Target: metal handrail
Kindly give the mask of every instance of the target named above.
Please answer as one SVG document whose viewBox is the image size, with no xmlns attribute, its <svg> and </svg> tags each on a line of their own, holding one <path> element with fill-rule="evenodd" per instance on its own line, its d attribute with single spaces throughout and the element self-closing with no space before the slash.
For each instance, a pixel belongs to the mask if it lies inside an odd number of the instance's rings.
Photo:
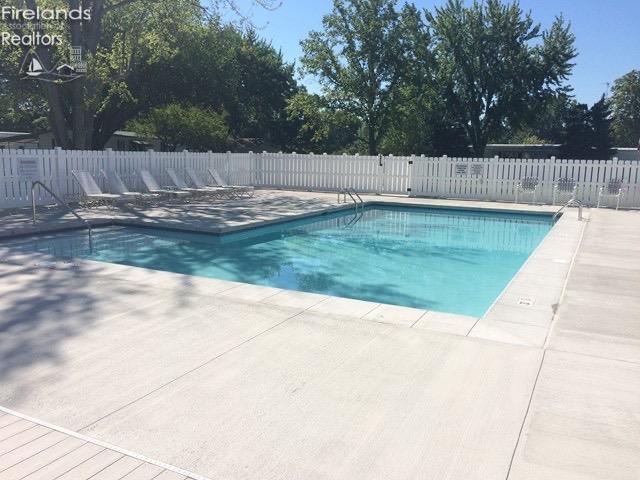
<svg viewBox="0 0 640 480">
<path fill-rule="evenodd" d="M 579 207 L 578 208 L 578 220 L 581 221 L 583 220 L 583 204 L 575 198 L 571 198 L 553 215 L 552 220 L 554 223 L 558 217 L 562 212 L 565 209 L 573 204 L 574 204 Z"/>
<path fill-rule="evenodd" d="M 352 187 L 350 187 L 350 188 L 354 195 L 355 194 L 359 201 L 362 208 L 364 208 L 364 202 L 356 190 Z"/>
<path fill-rule="evenodd" d="M 40 181 L 33 181 L 31 188 L 32 209 L 33 223 L 34 227 L 36 224 L 36 200 L 34 195 L 36 186 L 39 186 L 49 193 L 59 204 L 63 206 L 77 218 L 83 222 L 86 226 L 88 230 L 89 244 L 91 250 L 93 249 L 92 236 L 92 228 L 89 222 L 78 214 L 74 209 L 61 199 L 48 187 Z"/>
<path fill-rule="evenodd" d="M 358 209 L 358 203 L 348 188 L 344 188 L 338 191 L 338 203 L 340 203 L 340 194 L 343 194 L 344 202 L 342 203 L 346 203 L 346 199 L 347 193 L 355 205 L 356 213 Z"/>
</svg>

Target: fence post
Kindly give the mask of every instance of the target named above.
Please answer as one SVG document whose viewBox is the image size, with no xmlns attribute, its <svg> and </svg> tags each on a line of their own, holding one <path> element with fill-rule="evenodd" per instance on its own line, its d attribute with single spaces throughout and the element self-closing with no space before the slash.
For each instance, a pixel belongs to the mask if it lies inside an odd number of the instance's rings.
<svg viewBox="0 0 640 480">
<path fill-rule="evenodd" d="M 146 167 L 150 172 L 154 173 L 151 167 L 152 167 L 152 159 L 154 151 L 153 149 L 147 149 L 146 153 L 147 159 L 147 163 Z"/>
<path fill-rule="evenodd" d="M 407 194 L 410 198 L 414 195 L 413 190 L 413 170 L 415 163 L 415 154 L 411 154 L 411 158 L 408 163 L 407 172 L 407 188 L 406 186 Z"/>
<path fill-rule="evenodd" d="M 441 197 L 445 197 L 446 187 L 446 183 L 447 173 L 449 161 L 447 155 L 443 155 L 439 163 L 438 174 L 438 185 L 437 189 L 436 196 Z"/>
<path fill-rule="evenodd" d="M 105 171 L 111 170 L 115 170 L 114 163 L 113 153 L 113 149 L 111 148 L 106 148 L 105 150 L 105 154 L 106 158 L 105 160 L 104 167 Z M 99 176 L 102 178 L 102 183 L 103 189 L 107 186 L 106 183 L 106 179 L 103 174 Z"/>
<path fill-rule="evenodd" d="M 228 183 L 232 184 L 235 183 L 235 179 L 232 179 L 230 174 L 231 170 L 230 163 L 231 152 L 227 150 L 225 157 L 225 164 L 226 175 Z"/>
<path fill-rule="evenodd" d="M 495 155 L 491 160 L 487 169 L 487 180 L 489 183 L 488 190 L 489 196 L 489 200 L 495 201 L 499 200 L 497 193 L 499 183 L 498 174 L 500 159 L 498 155 Z"/>
<path fill-rule="evenodd" d="M 264 166 L 266 162 L 265 159 L 268 154 L 267 150 L 263 150 L 260 156 L 260 160 L 255 164 L 255 168 L 253 180 L 253 185 L 263 185 L 264 181 Z"/>
<path fill-rule="evenodd" d="M 552 203 L 553 193 L 553 184 L 555 180 L 554 176 L 555 164 L 555 159 L 553 156 L 552 158 L 548 158 L 544 160 L 545 169 L 542 181 L 542 190 L 540 199 L 541 203 Z"/>
<path fill-rule="evenodd" d="M 380 195 L 381 193 L 382 188 L 381 184 L 383 180 L 384 171 L 383 162 L 382 158 L 384 157 L 379 152 L 378 157 L 378 166 L 376 178 L 376 192 L 375 190 L 376 195 Z"/>
<path fill-rule="evenodd" d="M 248 154 L 248 164 L 249 166 L 253 164 L 254 160 L 254 153 L 253 151 L 249 151 Z M 244 185 L 244 178 L 240 178 L 236 184 L 240 185 Z M 243 171 L 242 177 L 244 177 L 246 174 L 245 175 Z"/>
<path fill-rule="evenodd" d="M 60 152 L 62 151 L 61 147 L 55 147 L 54 152 L 56 175 L 56 183 L 57 193 L 63 196 L 67 194 L 66 184 L 69 183 L 65 181 L 65 189 L 62 188 L 62 169 L 60 165 L 62 161 Z M 66 176 L 67 169 L 64 170 Z"/>
</svg>

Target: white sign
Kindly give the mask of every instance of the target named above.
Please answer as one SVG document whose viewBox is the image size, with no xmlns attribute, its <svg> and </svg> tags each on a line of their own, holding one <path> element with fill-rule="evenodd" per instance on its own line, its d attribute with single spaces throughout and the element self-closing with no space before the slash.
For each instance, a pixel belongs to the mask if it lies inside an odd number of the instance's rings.
<svg viewBox="0 0 640 480">
<path fill-rule="evenodd" d="M 32 157 L 22 157 L 18 159 L 17 173 L 21 180 L 30 181 L 34 181 L 39 179 L 39 173 L 38 162 L 36 158 Z"/>
</svg>

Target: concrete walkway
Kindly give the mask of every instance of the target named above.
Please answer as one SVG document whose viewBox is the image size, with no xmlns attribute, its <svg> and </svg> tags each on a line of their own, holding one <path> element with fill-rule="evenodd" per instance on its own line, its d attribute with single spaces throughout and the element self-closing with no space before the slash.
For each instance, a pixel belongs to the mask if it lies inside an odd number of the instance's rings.
<svg viewBox="0 0 640 480">
<path fill-rule="evenodd" d="M 517 480 L 524 479 L 639 479 L 640 473 L 640 212 L 619 212 L 607 210 L 593 210 L 576 258 L 546 351 L 540 374 L 509 478 Z"/>
<path fill-rule="evenodd" d="M 93 262 L 25 268 L 23 263 L 0 263 L 0 404 L 113 444 L 213 478 L 354 479 L 637 479 L 640 471 L 640 332 L 639 307 L 640 216 L 639 212 L 592 211 L 574 264 L 551 246 L 533 266 L 540 271 L 527 278 L 539 291 L 550 268 L 556 283 L 569 274 L 564 297 L 545 296 L 540 313 L 497 302 L 499 317 L 467 336 L 434 331 L 396 318 L 400 311 L 387 310 L 386 316 L 370 315 L 378 304 L 332 304 L 323 296 L 259 287 Z M 556 247 L 581 240 L 569 223 L 552 238 Z M 305 194 L 314 205 L 331 202 L 327 196 Z M 529 293 L 516 283 L 514 295 Z"/>
</svg>

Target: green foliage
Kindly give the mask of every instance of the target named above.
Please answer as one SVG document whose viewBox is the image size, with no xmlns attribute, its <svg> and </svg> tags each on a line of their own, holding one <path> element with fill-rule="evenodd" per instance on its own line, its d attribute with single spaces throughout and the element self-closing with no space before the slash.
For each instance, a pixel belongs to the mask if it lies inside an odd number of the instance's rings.
<svg viewBox="0 0 640 480">
<path fill-rule="evenodd" d="M 161 140 L 164 148 L 171 150 L 181 148 L 193 151 L 224 151 L 228 148 L 230 143 L 228 126 L 223 115 L 210 110 L 192 106 L 187 106 L 174 103 L 152 109 L 147 116 L 137 121 L 130 123 L 129 127 L 136 132 L 149 137 L 155 137 Z"/>
<path fill-rule="evenodd" d="M 215 18 L 205 24 L 193 28 L 185 37 L 184 43 L 175 57 L 148 70 L 138 84 L 146 97 L 146 110 L 157 103 L 177 102 L 185 103 L 227 112 L 227 120 L 233 137 L 258 139 L 264 148 L 274 148 L 286 149 L 290 141 L 296 134 L 287 119 L 286 107 L 287 99 L 294 95 L 298 88 L 294 78 L 293 66 L 283 61 L 281 54 L 251 31 L 244 33 L 229 25 L 223 25 Z"/>
<path fill-rule="evenodd" d="M 528 128 L 524 128 L 511 137 L 509 143 L 529 145 L 536 145 L 548 143 L 546 140 L 536 135 L 532 130 Z"/>
<path fill-rule="evenodd" d="M 613 152 L 612 148 L 611 125 L 611 115 L 607 101 L 604 96 L 589 109 L 587 105 L 574 102 L 570 105 L 566 115 L 561 150 L 561 156 L 565 158 L 590 159 L 608 159 Z"/>
<path fill-rule="evenodd" d="M 612 133 L 612 123 L 611 110 L 608 102 L 604 95 L 591 108 L 589 114 L 590 125 L 592 133 L 590 144 L 593 150 L 593 157 L 599 159 L 608 159 L 614 152 L 612 148 L 613 144 Z"/>
<path fill-rule="evenodd" d="M 565 119 L 565 124 L 563 136 L 563 144 L 561 148 L 561 157 L 566 158 L 591 158 L 591 149 L 590 145 L 591 133 L 588 105 L 575 102 L 570 106 Z"/>
<path fill-rule="evenodd" d="M 612 91 L 611 100 L 611 104 L 613 116 L 613 123 L 612 127 L 614 132 L 616 145 L 622 147 L 634 147 L 638 145 L 640 134 L 640 70 L 633 70 L 614 81 Z"/>
<path fill-rule="evenodd" d="M 70 44 L 82 45 L 90 67 L 87 77 L 64 85 L 43 85 L 38 82 L 8 81 L 17 71 L 23 53 L 18 49 L 3 49 L 0 64 L 0 103 L 4 92 L 14 100 L 31 84 L 30 102 L 21 102 L 26 108 L 33 104 L 33 110 L 25 112 L 19 124 L 29 123 L 31 118 L 48 115 L 57 134 L 65 137 L 59 144 L 69 148 L 101 148 L 111 135 L 133 118 L 146 115 L 155 107 L 174 102 L 187 103 L 229 113 L 228 121 L 237 137 L 256 137 L 282 148 L 295 135 L 287 121 L 286 100 L 297 91 L 292 65 L 286 64 L 279 53 L 250 31 L 244 33 L 236 27 L 221 24 L 217 18 L 212 18 L 199 2 L 188 0 L 92 0 L 93 14 L 91 22 L 83 22 L 80 31 L 70 32 L 69 26 L 59 22 L 50 27 L 61 29 L 66 41 L 62 47 L 45 52 L 51 56 L 51 64 L 64 57 Z M 231 0 L 214 0 L 212 5 L 220 11 L 230 8 L 235 11 L 235 3 Z M 69 3 L 62 0 L 32 0 L 41 6 L 55 2 L 62 6 Z M 276 5 L 270 0 L 258 0 L 259 4 L 269 8 Z M 17 125 L 14 116 L 5 115 L 6 123 Z"/>
<path fill-rule="evenodd" d="M 415 8 L 407 9 L 400 15 L 396 9 L 397 0 L 334 0 L 333 11 L 323 18 L 323 31 L 313 31 L 301 44 L 304 52 L 301 62 L 307 72 L 318 76 L 327 99 L 332 108 L 343 110 L 358 117 L 364 125 L 369 154 L 375 154 L 380 140 L 388 125 L 395 100 L 396 90 L 402 76 L 406 56 L 409 51 L 409 38 L 403 35 L 406 31 L 402 26 L 402 22 L 416 12 Z"/>
<path fill-rule="evenodd" d="M 336 110 L 328 108 L 322 96 L 309 94 L 303 91 L 290 98 L 287 106 L 288 120 L 296 126 L 297 134 L 290 144 L 291 149 L 298 152 L 340 152 L 350 149 L 356 143 L 360 122 L 355 116 L 343 110 Z"/>
<path fill-rule="evenodd" d="M 573 68 L 571 61 L 576 55 L 573 45 L 574 38 L 562 17 L 557 17 L 549 31 L 541 32 L 540 24 L 535 24 L 530 14 L 522 11 L 518 3 L 503 3 L 499 0 L 475 1 L 467 8 L 461 0 L 448 0 L 444 6 L 426 14 L 432 30 L 438 67 L 438 80 L 448 109 L 465 130 L 476 154 L 482 155 L 486 144 L 490 138 L 499 136 L 508 126 L 515 130 L 527 116 L 530 104 L 535 100 L 550 92 L 564 89 L 563 84 Z"/>
</svg>

